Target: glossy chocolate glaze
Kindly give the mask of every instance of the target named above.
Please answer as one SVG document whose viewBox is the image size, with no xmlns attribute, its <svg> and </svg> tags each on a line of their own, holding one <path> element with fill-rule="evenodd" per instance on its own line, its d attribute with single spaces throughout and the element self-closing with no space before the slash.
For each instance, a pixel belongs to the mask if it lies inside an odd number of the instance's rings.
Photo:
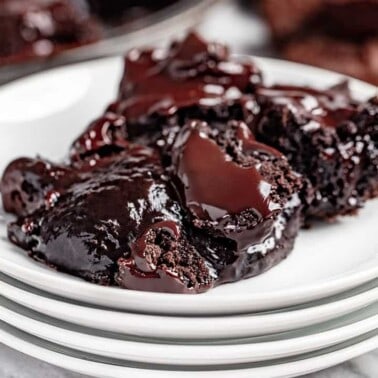
<svg viewBox="0 0 378 378">
<path fill-rule="evenodd" d="M 4 172 L 1 183 L 1 191 L 4 209 L 9 212 L 19 215 L 25 215 L 30 213 L 45 205 L 51 205 L 53 201 L 57 199 L 71 184 L 77 180 L 77 174 L 68 167 L 54 164 L 42 159 L 19 158 L 9 164 Z"/>
<path fill-rule="evenodd" d="M 119 100 L 110 105 L 108 109 L 113 112 L 124 115 L 128 120 L 127 130 L 129 138 L 144 144 L 156 145 L 164 151 L 170 148 L 177 132 L 185 123 L 189 119 L 202 119 L 214 125 L 218 123 L 224 124 L 229 119 L 246 119 L 249 108 L 242 105 L 248 100 L 244 98 L 244 93 L 253 92 L 255 85 L 261 82 L 261 73 L 251 61 L 239 62 L 230 58 L 228 50 L 225 46 L 215 43 L 207 43 L 196 34 L 190 33 L 183 41 L 174 43 L 166 50 L 132 50 L 125 59 L 125 70 L 120 87 Z"/>
<path fill-rule="evenodd" d="M 9 240 L 30 252 L 31 256 L 61 270 L 101 284 L 116 284 L 124 288 L 166 292 L 199 293 L 221 283 L 237 280 L 262 272 L 284 258 L 290 250 L 299 225 L 298 203 L 288 206 L 290 196 L 299 190 L 299 178 L 295 175 L 292 182 L 286 184 L 292 192 L 281 198 L 278 205 L 275 196 L 265 192 L 255 198 L 244 188 L 251 184 L 256 192 L 265 180 L 257 170 L 257 164 L 265 165 L 264 160 L 286 161 L 278 152 L 255 141 L 245 124 L 234 123 L 225 134 L 195 122 L 178 137 L 175 151 L 183 151 L 185 161 L 187 151 L 183 146 L 192 143 L 184 137 L 189 129 L 196 138 L 196 130 L 208 135 L 203 140 L 216 148 L 206 146 L 204 166 L 208 167 L 205 160 L 222 157 L 223 165 L 216 167 L 221 175 L 228 177 L 236 197 L 218 197 L 217 204 L 224 213 L 219 217 L 203 218 L 190 210 L 184 195 L 176 195 L 182 188 L 180 181 L 187 173 L 187 167 L 180 165 L 181 153 L 174 159 L 175 165 L 167 171 L 161 166 L 159 154 L 153 149 L 125 142 L 122 151 L 112 149 L 117 143 L 116 128 L 109 128 L 110 123 L 103 119 L 90 125 L 71 151 L 72 165 L 61 166 L 61 175 L 49 175 L 58 169 L 40 161 L 28 162 L 33 168 L 44 163 L 43 169 L 33 171 L 35 183 L 48 182 L 46 186 L 40 185 L 35 189 L 39 202 L 27 202 L 20 213 L 13 196 L 2 195 L 8 211 L 25 214 L 9 226 Z M 28 187 L 30 179 L 18 165 L 11 164 L 4 176 L 3 183 L 7 182 L 8 193 L 17 190 L 26 198 L 22 188 Z M 277 234 L 277 230 L 286 227 L 291 218 L 297 219 L 287 230 L 287 235 Z M 233 173 L 245 175 L 247 180 L 234 185 Z M 54 202 L 47 205 L 45 193 L 56 193 Z M 178 167 L 176 181 L 169 178 L 174 166 Z M 198 171 L 200 181 L 210 172 Z M 265 190 L 278 184 L 272 181 L 266 184 Z M 246 195 L 248 202 L 239 202 L 241 194 Z M 105 144 L 107 154 L 100 153 Z M 284 172 L 284 168 L 276 168 L 280 173 Z M 259 206 L 270 213 L 264 213 Z M 200 203 L 205 208 L 208 203 Z"/>
<path fill-rule="evenodd" d="M 356 114 L 357 110 L 356 104 L 352 101 L 348 87 L 348 83 L 345 82 L 325 91 L 317 90 L 313 88 L 296 86 L 282 85 L 277 85 L 270 87 L 259 87 L 256 92 L 257 96 L 261 98 L 258 100 L 264 102 L 264 98 L 275 105 L 288 108 L 292 113 L 296 117 L 301 121 L 312 121 L 312 127 L 337 127 L 345 120 L 349 119 Z"/>
<path fill-rule="evenodd" d="M 159 162 L 153 157 L 145 160 L 143 164 L 135 165 L 124 155 L 107 166 L 94 169 L 87 179 L 73 184 L 53 207 L 48 208 L 42 207 L 36 212 L 9 225 L 9 237 L 13 242 L 30 251 L 33 257 L 44 261 L 60 270 L 74 274 L 89 280 L 103 284 L 114 284 L 115 276 L 118 270 L 118 259 L 123 258 L 119 263 L 123 270 L 118 275 L 118 283 L 125 288 L 138 289 L 134 283 L 138 274 L 148 278 L 154 276 L 153 280 L 147 280 L 139 289 L 150 290 L 187 292 L 204 290 L 201 283 L 192 283 L 189 279 L 177 272 L 175 266 L 167 266 L 159 262 L 158 255 L 154 269 L 146 261 L 143 265 L 138 257 L 143 254 L 146 247 L 143 241 L 148 231 L 170 227 L 178 231 L 182 226 L 182 213 L 180 207 L 174 197 L 174 193 L 167 182 Z M 201 265 L 205 276 L 207 270 L 201 257 L 193 250 L 193 254 L 197 254 L 197 264 Z M 135 268 L 125 266 L 126 259 L 135 262 Z M 159 242 L 151 243 L 150 248 L 159 249 Z M 204 284 L 211 285 L 210 279 L 204 277 Z"/>
<path fill-rule="evenodd" d="M 285 157 L 273 148 L 256 141 L 243 119 L 250 125 L 261 105 L 252 95 L 260 75 L 253 65 L 230 62 L 226 48 L 216 44 L 207 44 L 192 33 L 182 43 L 174 43 L 163 58 L 157 52 L 131 52 L 127 58 L 131 63 L 121 86 L 122 110 L 114 109 L 90 124 L 72 145 L 67 163 L 56 166 L 42 160 L 29 160 L 11 163 L 3 176 L 2 191 L 5 208 L 20 217 L 9 226 L 9 239 L 29 252 L 32 256 L 58 269 L 97 283 L 120 286 L 128 289 L 188 293 L 203 292 L 214 286 L 259 274 L 285 258 L 292 248 L 300 223 L 300 206 L 298 195 L 302 185 L 301 177 L 292 170 Z M 139 134 L 131 132 L 133 123 L 139 128 Z"/>
<path fill-rule="evenodd" d="M 260 73 L 256 67 L 250 62 L 241 63 L 230 59 L 228 50 L 225 46 L 215 43 L 207 43 L 196 34 L 191 33 L 181 42 L 173 43 L 167 51 L 159 50 L 147 50 L 143 51 L 133 50 L 127 55 L 125 62 L 125 73 L 120 86 L 120 98 L 124 101 L 117 105 L 121 111 L 127 118 L 132 120 L 149 114 L 158 113 L 165 115 L 171 115 L 179 109 L 193 105 L 214 106 L 227 99 L 240 98 L 243 92 L 251 91 L 255 84 L 261 81 Z"/>
<path fill-rule="evenodd" d="M 288 220 L 299 207 L 299 200 L 289 205 L 291 196 L 300 189 L 300 178 L 291 172 L 284 158 L 275 150 L 255 141 L 246 125 L 241 122 L 235 122 L 229 125 L 226 133 L 217 133 L 204 122 L 192 121 L 180 131 L 172 150 L 172 167 L 174 178 L 182 203 L 189 212 L 193 225 L 207 241 L 201 240 L 195 232 L 193 238 L 194 242 L 219 273 L 219 282 L 229 282 L 256 274 L 252 262 L 258 255 L 262 256 L 267 255 L 275 249 L 280 236 L 276 238 L 277 227 L 285 227 Z M 291 189 L 277 200 L 278 180 L 282 186 Z M 277 180 L 286 168 L 287 175 Z M 287 218 L 278 216 L 287 212 Z M 276 167 L 278 160 L 282 166 Z"/>
<path fill-rule="evenodd" d="M 126 119 L 122 116 L 107 112 L 102 116 L 91 123 L 88 127 L 74 142 L 71 147 L 70 154 L 70 158 L 73 163 L 82 161 L 83 160 L 98 160 L 105 156 L 109 155 L 116 154 L 130 146 L 127 139 L 126 128 Z"/>
<path fill-rule="evenodd" d="M 256 100 L 260 108 L 250 125 L 258 140 L 279 149 L 289 160 L 294 169 L 303 175 L 307 182 L 305 186 L 307 190 L 303 193 L 302 200 L 305 205 L 304 213 L 308 222 L 311 218 L 332 219 L 338 215 L 353 214 L 361 207 L 366 199 L 376 196 L 376 189 L 378 185 L 378 167 L 376 159 L 378 149 L 376 139 L 378 126 L 377 107 L 372 100 L 370 103 L 359 103 L 351 98 L 347 83 L 345 82 L 324 91 L 294 86 L 277 86 L 266 88 L 258 88 Z"/>
<path fill-rule="evenodd" d="M 180 42 L 175 42 L 167 50 L 132 50 L 125 59 L 125 70 L 120 87 L 119 100 L 110 105 L 108 110 L 115 113 L 124 115 L 128 121 L 126 129 L 129 140 L 158 147 L 163 154 L 169 159 L 171 149 L 177 133 L 188 120 L 199 119 L 206 121 L 214 128 L 222 128 L 230 119 L 250 121 L 254 116 L 253 109 L 255 103 L 247 93 L 252 93 L 256 85 L 261 82 L 261 73 L 250 60 L 238 61 L 230 57 L 228 50 L 225 46 L 215 43 L 207 43 L 196 34 L 191 33 Z"/>
<path fill-rule="evenodd" d="M 182 181 L 185 192 L 185 201 L 188 208 L 199 218 L 214 221 L 218 220 L 227 214 L 236 214 L 248 209 L 254 209 L 263 217 L 269 217 L 277 206 L 270 198 L 271 185 L 265 181 L 258 170 L 256 165 L 246 166 L 238 165 L 228 153 L 211 138 L 211 131 L 205 123 L 193 121 L 187 129 L 180 133 L 174 145 L 174 164 L 177 164 L 177 176 Z M 254 149 L 258 151 L 271 151 L 263 145 L 248 137 L 249 130 L 245 124 L 239 124 L 237 131 L 237 137 L 242 149 L 246 143 L 250 151 Z"/>
</svg>

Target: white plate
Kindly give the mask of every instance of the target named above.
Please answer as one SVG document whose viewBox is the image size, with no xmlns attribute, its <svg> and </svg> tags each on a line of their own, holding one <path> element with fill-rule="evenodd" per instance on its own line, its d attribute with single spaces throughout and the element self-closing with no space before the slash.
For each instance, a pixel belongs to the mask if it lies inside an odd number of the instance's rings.
<svg viewBox="0 0 378 378">
<path fill-rule="evenodd" d="M 181 317 L 148 315 L 113 311 L 101 308 L 84 306 L 79 303 L 66 301 L 61 298 L 47 294 L 22 284 L 3 275 L 0 275 L 0 293 L 5 297 L 26 307 L 51 317 L 71 323 L 100 330 L 143 337 L 163 339 L 181 339 L 190 340 L 233 338 L 263 335 L 293 330 L 321 323 L 350 313 L 378 301 L 378 293 L 377 280 L 371 282 L 353 290 L 316 303 L 311 307 L 300 306 L 272 312 L 244 315 L 209 317 Z"/>
<path fill-rule="evenodd" d="M 271 361 L 267 363 L 254 363 L 234 365 L 205 366 L 201 367 L 146 364 L 128 361 L 122 362 L 118 360 L 92 355 L 83 352 L 79 352 L 44 341 L 0 322 L 0 340 L 6 345 L 30 356 L 60 367 L 83 374 L 104 378 L 122 378 L 126 377 L 141 378 L 180 378 L 185 377 L 208 378 L 216 376 L 220 378 L 258 378 L 287 378 L 309 373 L 335 365 L 375 349 L 378 345 L 378 332 L 373 332 L 338 345 L 314 352 L 288 358 Z"/>
<path fill-rule="evenodd" d="M 136 340 L 114 334 L 101 332 L 88 328 L 74 326 L 42 315 L 0 297 L 0 320 L 23 331 L 48 341 L 76 350 L 111 358 L 148 363 L 175 365 L 206 365 L 237 364 L 264 361 L 287 357 L 314 351 L 337 344 L 372 331 L 378 329 L 378 302 L 357 312 L 311 328 L 295 332 L 269 336 L 244 339 L 236 339 L 214 343 L 211 339 L 204 343 L 198 344 L 171 342 L 170 343 L 154 340 Z"/>
<path fill-rule="evenodd" d="M 371 201 L 358 217 L 343 218 L 338 224 L 315 227 L 309 231 L 302 231 L 290 257 L 273 269 L 255 278 L 221 286 L 202 295 L 183 295 L 142 292 L 103 287 L 85 282 L 65 274 L 55 272 L 28 258 L 24 252 L 10 245 L 4 238 L 6 231 L 3 224 L 0 228 L 0 233 L 3 238 L 0 242 L 0 270 L 31 285 L 53 293 L 90 303 L 129 310 L 151 313 L 182 314 L 223 314 L 247 312 L 278 308 L 323 298 L 352 288 L 378 276 L 378 239 L 376 235 L 376 225 L 378 221 L 378 201 Z M 76 65 L 41 74 L 0 88 L 0 104 L 11 96 L 18 99 L 18 92 L 24 93 L 27 85 L 33 96 L 22 97 L 37 104 L 42 97 L 46 114 L 30 114 L 23 112 L 16 102 L 10 104 L 0 112 L 0 126 L 3 134 L 0 143 L 0 169 L 15 156 L 40 153 L 50 158 L 59 158 L 65 154 L 71 141 L 84 127 L 86 122 L 98 115 L 105 106 L 115 96 L 122 60 L 115 58 Z M 322 87 L 338 82 L 343 76 L 331 72 L 297 64 L 260 58 L 259 62 L 269 81 L 309 84 Z M 85 71 L 86 95 L 81 97 L 73 104 L 62 93 L 61 104 L 57 98 L 66 77 L 79 70 Z M 352 88 L 356 97 L 365 98 L 376 94 L 376 87 L 352 79 Z M 54 94 L 52 103 L 45 94 L 47 89 Z"/>
</svg>

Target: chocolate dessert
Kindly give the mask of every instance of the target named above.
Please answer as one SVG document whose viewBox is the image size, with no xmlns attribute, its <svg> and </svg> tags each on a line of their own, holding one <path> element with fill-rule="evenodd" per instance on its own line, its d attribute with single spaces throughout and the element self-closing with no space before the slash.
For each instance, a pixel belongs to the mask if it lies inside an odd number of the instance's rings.
<svg viewBox="0 0 378 378">
<path fill-rule="evenodd" d="M 183 225 L 182 211 L 160 163 L 158 155 L 152 150 L 138 146 L 134 146 L 110 160 L 107 166 L 97 167 L 87 175 L 80 169 L 75 170 L 76 176 L 71 186 L 62 191 L 59 179 L 56 186 L 57 199 L 55 203 L 43 206 L 9 226 L 9 238 L 16 244 L 29 251 L 31 256 L 61 270 L 78 276 L 90 281 L 106 285 L 118 283 L 122 286 L 132 289 L 181 292 L 200 292 L 211 286 L 213 280 L 203 258 L 188 242 Z"/>
<path fill-rule="evenodd" d="M 270 0 L 262 0 L 262 6 L 272 33 L 273 38 L 284 57 L 288 59 L 337 71 L 378 85 L 378 68 L 377 64 L 378 58 L 378 0 L 284 0 L 280 1 Z"/>
<path fill-rule="evenodd" d="M 66 162 L 55 164 L 42 159 L 20 158 L 9 164 L 3 175 L 1 186 L 4 208 L 18 217 L 9 227 L 9 240 L 28 251 L 32 257 L 57 269 L 103 285 L 114 285 L 129 289 L 181 293 L 200 293 L 220 284 L 239 280 L 262 273 L 284 259 L 292 249 L 303 217 L 331 218 L 337 215 L 355 212 L 365 200 L 378 195 L 378 102 L 358 103 L 352 99 L 344 84 L 324 91 L 307 88 L 264 85 L 261 73 L 251 61 L 234 61 L 224 46 L 204 41 L 192 32 L 180 43 L 174 43 L 166 50 L 131 51 L 126 58 L 125 74 L 120 85 L 119 98 L 72 143 Z"/>
<path fill-rule="evenodd" d="M 9 237 L 12 242 L 29 251 L 32 257 L 60 270 L 76 275 L 90 281 L 106 285 L 117 285 L 131 289 L 187 293 L 204 291 L 217 284 L 233 281 L 258 274 L 282 260 L 291 251 L 300 223 L 300 205 L 298 194 L 301 184 L 300 177 L 292 171 L 285 158 L 274 149 L 256 142 L 246 125 L 240 122 L 229 125 L 226 132 L 216 132 L 201 121 L 191 121 L 177 135 L 171 167 L 163 168 L 158 150 L 126 143 L 122 150 L 115 144 L 111 144 L 105 132 L 101 134 L 105 139 L 92 150 L 91 163 L 73 153 L 74 161 L 71 165 L 57 166 L 40 159 L 20 159 L 10 164 L 2 179 L 2 191 L 5 210 L 19 215 L 18 220 L 9 226 Z M 98 153 L 105 144 L 109 147 L 106 154 Z"/>
<path fill-rule="evenodd" d="M 378 188 L 378 108 L 376 98 L 363 104 L 353 101 L 346 82 L 324 91 L 304 87 L 286 86 L 260 87 L 256 92 L 257 102 L 260 108 L 251 126 L 258 140 L 277 148 L 287 157 L 293 168 L 307 179 L 307 190 L 303 197 L 305 217 L 310 218 L 332 219 L 338 215 L 353 214 L 368 199 L 376 196 Z"/>
<path fill-rule="evenodd" d="M 0 64 L 4 64 L 21 61 L 33 57 L 45 57 L 53 54 L 61 50 L 98 40 L 102 36 L 101 28 L 92 16 L 85 0 L 0 0 L 0 49 Z"/>
<path fill-rule="evenodd" d="M 378 37 L 357 43 L 354 43 L 325 36 L 317 36 L 315 37 L 310 37 L 300 40 L 287 43 L 283 48 L 283 54 L 287 59 L 307 64 L 318 66 L 327 69 L 340 72 L 347 75 L 378 85 Z"/>
<path fill-rule="evenodd" d="M 128 122 L 127 127 L 128 139 L 156 145 L 163 149 L 169 148 L 178 129 L 189 119 L 202 119 L 214 126 L 218 124 L 221 128 L 230 119 L 247 120 L 251 112 L 248 106 L 249 98 L 245 97 L 245 93 L 253 93 L 255 86 L 261 82 L 261 72 L 251 60 L 245 59 L 241 61 L 231 58 L 227 47 L 218 43 L 208 43 L 195 33 L 190 33 L 182 41 L 173 43 L 168 49 L 134 50 L 130 51 L 125 59 L 125 69 L 119 92 L 119 100 L 109 106 L 108 110 L 125 116 Z"/>
<path fill-rule="evenodd" d="M 217 271 L 219 282 L 229 282 L 256 275 L 268 269 L 283 259 L 292 249 L 297 232 L 300 226 L 300 204 L 298 193 L 301 187 L 301 177 L 292 170 L 287 161 L 279 152 L 268 146 L 257 142 L 246 125 L 239 121 L 232 121 L 227 124 L 226 131 L 222 132 L 213 129 L 204 121 L 190 121 L 180 131 L 174 143 L 172 155 L 172 168 L 173 178 L 181 203 L 187 211 L 190 222 L 196 231 L 193 235 L 194 242 L 202 253 Z"/>
<path fill-rule="evenodd" d="M 66 50 L 97 41 L 114 33 L 114 27 L 130 25 L 136 21 L 176 2 L 178 0 L 141 1 L 129 0 L 125 1 L 113 0 L 0 0 L 0 66 L 38 58 L 46 58 Z"/>
<path fill-rule="evenodd" d="M 332 219 L 338 215 L 354 213 L 376 190 L 376 180 L 377 170 L 375 157 L 377 146 L 374 130 L 376 122 L 376 105 L 360 104 L 352 99 L 348 89 L 344 84 L 323 92 L 307 88 L 266 88 L 263 83 L 262 74 L 252 61 L 245 60 L 241 62 L 231 58 L 226 48 L 218 44 L 208 44 L 197 35 L 190 34 L 180 43 L 174 42 L 167 51 L 155 50 L 132 50 L 125 59 L 125 73 L 121 82 L 119 100 L 110 106 L 109 110 L 123 114 L 128 120 L 126 130 L 129 139 L 156 146 L 170 159 L 169 150 L 178 131 L 188 119 L 201 119 L 217 130 L 223 130 L 228 120 L 242 120 L 255 132 L 258 139 L 275 147 L 285 154 L 295 169 L 304 175 L 306 184 L 302 194 L 304 214 L 308 221 L 312 218 Z M 358 132 L 345 137 L 345 123 L 359 123 Z M 300 127 L 309 123 L 319 125 L 318 131 L 305 132 Z M 352 139 L 357 145 L 355 151 L 348 150 L 348 159 L 345 151 Z M 219 88 L 211 93 L 207 92 L 208 83 Z M 358 121 L 359 113 L 365 113 L 370 109 L 363 122 Z M 334 158 L 324 157 L 333 149 Z M 291 127 L 282 126 L 283 122 L 292 123 Z M 282 138 L 286 133 L 291 142 Z M 231 99 L 226 93 L 234 94 Z M 351 162 L 359 160 L 358 165 Z M 172 93 L 174 87 L 179 88 Z M 311 125 L 303 128 L 311 129 Z"/>
</svg>

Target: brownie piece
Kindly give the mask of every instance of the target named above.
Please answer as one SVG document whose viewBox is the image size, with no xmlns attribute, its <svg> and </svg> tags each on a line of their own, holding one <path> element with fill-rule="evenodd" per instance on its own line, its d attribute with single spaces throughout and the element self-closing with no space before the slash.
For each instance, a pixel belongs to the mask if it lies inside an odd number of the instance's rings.
<svg viewBox="0 0 378 378">
<path fill-rule="evenodd" d="M 284 41 L 296 34 L 305 26 L 307 21 L 312 18 L 314 14 L 318 14 L 323 6 L 324 0 L 283 0 L 279 1 L 275 0 L 261 0 L 261 6 L 271 31 L 273 38 L 277 41 Z"/>
<path fill-rule="evenodd" d="M 319 91 L 309 88 L 286 86 L 262 87 L 257 90 L 257 100 L 260 110 L 251 126 L 258 140 L 275 147 L 286 156 L 293 167 L 307 178 L 309 185 L 303 199 L 305 205 L 304 212 L 307 218 L 331 219 L 338 215 L 355 213 L 367 199 L 376 196 L 378 181 L 378 166 L 377 162 L 378 148 L 377 131 L 378 133 L 377 103 L 374 99 L 364 105 L 351 100 L 347 82 L 324 91 Z"/>
<path fill-rule="evenodd" d="M 262 0 L 262 6 L 263 10 L 271 29 L 274 38 L 278 41 L 284 41 L 299 35 L 317 33 L 321 32 L 331 36 L 354 40 L 369 37 L 378 34 L 378 26 L 376 21 L 378 18 L 378 0 L 283 0 L 279 1 L 273 0 Z"/>
<path fill-rule="evenodd" d="M 0 39 L 0 64 L 10 63 L 33 57 L 46 57 L 62 49 L 92 42 L 98 40 L 102 34 L 101 28 L 97 22 L 91 15 L 85 0 L 0 0 L 0 35 L 5 36 Z"/>
<path fill-rule="evenodd" d="M 290 167 L 285 157 L 272 148 L 255 141 L 248 127 L 242 122 L 230 122 L 225 132 L 218 132 L 201 121 L 190 121 L 179 133 L 175 142 L 172 155 L 172 165 L 173 179 L 183 205 L 188 212 L 195 231 L 191 240 L 218 272 L 218 283 L 234 281 L 261 273 L 285 258 L 292 248 L 295 237 L 300 226 L 300 204 L 298 193 L 301 187 L 301 179 Z"/>
<path fill-rule="evenodd" d="M 121 287 L 129 289 L 162 292 L 185 293 L 201 293 L 212 287 L 216 282 L 217 277 L 211 265 L 192 244 L 186 230 L 176 221 L 161 221 L 147 227 L 145 232 L 131 244 L 131 254 L 127 257 L 123 257 L 118 260 L 118 271 L 116 275 L 116 283 Z"/>
<path fill-rule="evenodd" d="M 98 163 L 102 158 L 116 154 L 129 147 L 129 142 L 127 139 L 127 123 L 124 117 L 107 111 L 105 114 L 92 122 L 90 124 L 86 129 L 73 143 L 70 150 L 69 156 L 72 163 L 81 165 L 83 161 L 92 161 L 92 166 Z"/>
<path fill-rule="evenodd" d="M 340 72 L 347 75 L 378 85 L 378 38 L 357 42 L 351 42 L 325 36 L 311 36 L 294 40 L 286 44 L 282 49 L 282 53 L 287 59 L 307 64 L 318 66 L 327 69 Z"/>
<path fill-rule="evenodd" d="M 91 170 L 97 166 L 107 165 L 115 155 L 121 155 L 127 149 L 132 152 L 127 158 L 136 164 L 145 158 L 152 150 L 129 144 L 124 133 L 126 122 L 125 118 L 108 112 L 90 124 L 80 137 L 73 143 L 70 152 L 70 164 L 56 164 L 41 158 L 34 159 L 26 158 L 20 158 L 10 163 L 4 172 L 1 182 L 1 190 L 4 209 L 17 215 L 25 215 L 33 212 L 42 206 L 53 202 L 61 195 L 75 182 L 85 180 Z"/>
<path fill-rule="evenodd" d="M 3 174 L 1 182 L 1 191 L 4 210 L 17 215 L 25 215 L 33 212 L 42 206 L 47 205 L 56 200 L 59 195 L 77 179 L 76 173 L 66 166 L 54 164 L 46 160 L 41 159 L 19 158 L 9 164 Z"/>
<path fill-rule="evenodd" d="M 378 0 L 285 0 L 281 1 L 269 0 L 263 0 L 262 5 L 274 39 L 282 55 L 288 59 L 337 71 L 377 85 L 378 81 L 378 68 L 377 64 L 378 58 Z"/>
<path fill-rule="evenodd" d="M 175 42 L 166 50 L 131 50 L 125 58 L 125 71 L 120 85 L 119 100 L 109 106 L 109 111 L 124 115 L 128 120 L 127 129 L 128 138 L 144 144 L 157 145 L 162 149 L 167 149 L 172 143 L 178 130 L 189 119 L 202 119 L 213 125 L 217 123 L 224 124 L 230 119 L 246 119 L 251 110 L 246 106 L 242 106 L 242 102 L 248 102 L 243 94 L 253 92 L 255 85 L 261 82 L 261 73 L 251 61 L 247 60 L 240 62 L 230 58 L 227 47 L 217 43 L 208 43 L 194 33 L 190 33 L 181 42 Z"/>
<path fill-rule="evenodd" d="M 84 179 L 80 175 L 81 171 L 77 172 L 78 180 L 72 183 L 52 206 L 42 206 L 34 212 L 10 224 L 8 231 L 9 237 L 12 242 L 27 250 L 33 258 L 43 261 L 59 270 L 73 274 L 90 281 L 106 285 L 116 284 L 131 289 L 177 292 L 201 292 L 212 286 L 213 279 L 204 260 L 194 247 L 190 245 L 186 237 L 186 232 L 182 227 L 182 211 L 160 163 L 159 157 L 146 147 L 134 148 L 116 157 L 105 166 L 97 167 L 90 171 Z M 140 148 L 146 149 L 142 158 Z"/>
<path fill-rule="evenodd" d="M 40 159 L 20 160 L 10 164 L 4 175 L 2 189 L 6 210 L 19 215 L 19 219 L 9 225 L 8 234 L 11 241 L 29 252 L 32 257 L 57 269 L 103 285 L 117 285 L 129 289 L 184 293 L 199 293 L 219 284 L 238 280 L 261 273 L 281 261 L 291 250 L 300 225 L 300 202 L 298 196 L 301 186 L 301 177 L 290 168 L 285 157 L 270 147 L 256 142 L 247 126 L 240 122 L 232 122 L 223 130 L 212 128 L 200 121 L 191 121 L 180 130 L 174 143 L 171 167 L 163 168 L 157 150 L 124 142 L 122 151 L 112 150 L 110 146 L 117 146 L 117 130 L 103 120 L 91 124 L 86 133 L 92 143 L 75 144 L 74 161 L 69 165 L 56 166 Z M 106 127 L 100 138 L 96 138 L 95 131 L 100 126 Z M 107 154 L 100 153 L 106 141 Z M 107 115 L 113 122 L 116 116 Z"/>
</svg>

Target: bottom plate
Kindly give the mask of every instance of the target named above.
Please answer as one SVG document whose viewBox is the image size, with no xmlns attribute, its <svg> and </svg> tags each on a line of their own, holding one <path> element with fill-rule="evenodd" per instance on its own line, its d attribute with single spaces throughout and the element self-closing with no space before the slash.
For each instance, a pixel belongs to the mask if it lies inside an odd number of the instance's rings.
<svg viewBox="0 0 378 378">
<path fill-rule="evenodd" d="M 83 350 L 89 353 L 110 358 L 148 363 L 201 366 L 205 365 L 236 364 L 264 361 L 287 357 L 314 351 L 340 343 L 369 332 L 378 329 L 378 304 L 371 305 L 354 313 L 332 321 L 304 329 L 267 336 L 219 341 L 209 340 L 200 343 L 174 342 L 168 342 L 151 339 L 137 339 L 107 332 L 100 332 L 90 328 L 80 327 L 48 317 L 23 307 L 0 296 L 0 320 L 12 326 L 42 339 L 79 351 Z"/>
<path fill-rule="evenodd" d="M 0 274 L 0 293 L 6 298 L 23 306 L 48 316 L 71 323 L 104 331 L 150 338 L 184 340 L 219 339 L 248 337 L 289 331 L 329 321 L 358 310 L 377 301 L 378 295 L 377 279 L 355 289 L 346 292 L 323 300 L 314 302 L 310 305 L 297 306 L 276 311 L 241 315 L 212 317 L 186 317 L 162 316 L 130 313 L 111 310 L 101 307 L 90 306 L 58 297 L 28 286 L 5 275 Z"/>
<path fill-rule="evenodd" d="M 147 377 L 154 378 L 192 377 L 201 378 L 209 378 L 215 375 L 220 378 L 249 378 L 253 377 L 266 378 L 288 378 L 317 371 L 335 365 L 373 350 L 378 346 L 378 331 L 371 332 L 338 345 L 315 352 L 284 359 L 275 360 L 268 363 L 261 363 L 204 367 L 161 365 L 130 362 L 126 361 L 122 363 L 116 360 L 92 355 L 56 345 L 42 340 L 0 322 L 0 342 L 20 352 L 49 363 L 75 372 L 105 378 L 123 378 L 128 375 L 137 378 Z"/>
</svg>

